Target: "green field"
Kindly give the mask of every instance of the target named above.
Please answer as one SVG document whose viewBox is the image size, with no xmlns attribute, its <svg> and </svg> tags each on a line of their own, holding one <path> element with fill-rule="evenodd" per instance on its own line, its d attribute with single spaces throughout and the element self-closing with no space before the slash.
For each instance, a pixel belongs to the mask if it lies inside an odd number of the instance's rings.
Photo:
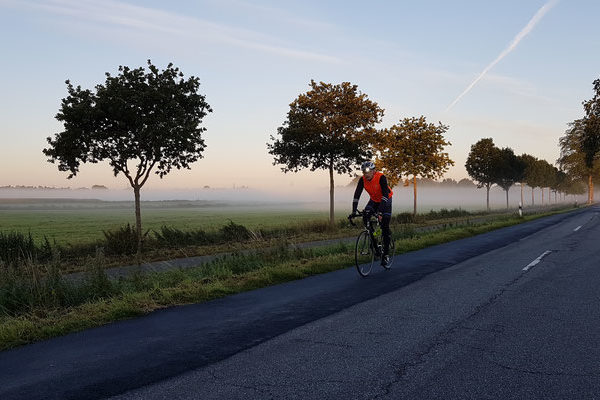
<svg viewBox="0 0 600 400">
<path fill-rule="evenodd" d="M 73 201 L 69 202 L 58 202 L 54 200 L 26 201 L 9 203 L 0 199 L 0 231 L 17 231 L 25 233 L 31 232 L 35 240 L 40 241 L 44 236 L 61 244 L 88 243 L 103 237 L 102 231 L 115 229 L 128 223 L 135 224 L 133 204 L 128 202 Z M 244 225 L 251 229 L 280 227 L 298 223 L 327 219 L 329 214 L 325 211 L 308 210 L 299 206 L 284 207 L 264 205 L 231 205 L 219 203 L 177 202 L 144 202 L 142 206 L 142 219 L 143 229 L 158 229 L 164 225 L 184 230 L 200 229 L 207 230 L 217 229 L 231 221 Z M 338 217 L 346 216 L 349 211 L 345 209 L 338 212 Z"/>
</svg>

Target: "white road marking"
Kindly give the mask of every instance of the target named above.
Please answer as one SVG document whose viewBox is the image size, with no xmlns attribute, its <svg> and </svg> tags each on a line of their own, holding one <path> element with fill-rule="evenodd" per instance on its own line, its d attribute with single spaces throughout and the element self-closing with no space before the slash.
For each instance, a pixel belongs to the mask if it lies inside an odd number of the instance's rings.
<svg viewBox="0 0 600 400">
<path fill-rule="evenodd" d="M 552 252 L 549 250 L 543 253 L 529 264 L 525 267 L 524 266 L 523 271 L 527 271 L 532 267 L 536 265 L 546 256 Z"/>
<path fill-rule="evenodd" d="M 574 231 L 578 231 L 582 226 L 581 225 L 577 227 L 574 229 Z"/>
</svg>

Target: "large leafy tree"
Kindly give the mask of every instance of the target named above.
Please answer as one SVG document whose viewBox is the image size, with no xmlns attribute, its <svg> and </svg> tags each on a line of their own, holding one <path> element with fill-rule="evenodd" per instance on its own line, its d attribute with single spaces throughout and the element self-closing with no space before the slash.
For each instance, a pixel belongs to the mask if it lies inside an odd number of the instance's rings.
<svg viewBox="0 0 600 400">
<path fill-rule="evenodd" d="M 432 179 L 441 177 L 454 162 L 449 158 L 448 153 L 443 149 L 450 144 L 443 136 L 449 127 L 441 123 L 435 124 L 427 122 L 424 116 L 403 119 L 389 128 L 378 131 L 373 144 L 376 155 L 376 164 L 385 174 L 392 186 L 396 185 L 401 179 L 403 175 L 412 176 L 414 200 L 414 215 L 417 211 L 417 177 Z"/>
<path fill-rule="evenodd" d="M 581 143 L 581 149 L 584 154 L 586 167 L 593 168 L 593 164 L 600 156 L 600 79 L 596 79 L 593 83 L 594 95 L 592 99 L 583 102 L 585 114 L 583 129 L 583 137 Z"/>
<path fill-rule="evenodd" d="M 489 192 L 491 187 L 497 180 L 496 161 L 498 160 L 500 150 L 495 145 L 492 138 L 484 138 L 472 145 L 465 166 L 468 174 L 477 184 L 477 188 L 485 187 L 487 192 L 486 199 L 486 206 L 488 211 L 490 210 L 489 201 Z"/>
<path fill-rule="evenodd" d="M 544 189 L 548 187 L 548 201 L 550 204 L 550 188 L 554 185 L 556 172 L 556 168 L 551 164 L 544 159 L 540 159 L 537 163 L 537 168 L 538 184 L 541 189 L 542 199 L 542 206 L 545 200 Z"/>
<path fill-rule="evenodd" d="M 553 185 L 551 188 L 555 195 L 555 203 L 557 202 L 557 198 L 559 194 L 560 194 L 565 193 L 566 189 L 568 186 L 568 177 L 566 173 L 562 171 L 555 167 L 555 177 Z"/>
<path fill-rule="evenodd" d="M 524 161 L 515 155 L 513 150 L 510 148 L 503 148 L 496 152 L 496 158 L 492 160 L 492 161 L 495 166 L 495 183 L 503 189 L 506 193 L 506 207 L 509 208 L 509 189 L 516 183 L 522 181 L 526 167 Z"/>
<path fill-rule="evenodd" d="M 561 155 L 558 161 L 562 169 L 566 170 L 570 175 L 587 180 L 588 190 L 588 205 L 594 202 L 594 184 L 600 171 L 600 79 L 596 79 L 593 83 L 594 95 L 591 99 L 583 102 L 585 114 L 583 118 L 573 121 L 569 126 L 564 136 L 560 138 Z"/>
<path fill-rule="evenodd" d="M 588 190 L 588 204 L 594 203 L 594 182 L 600 175 L 600 160 L 596 157 L 589 157 L 584 150 L 586 137 L 586 119 L 582 118 L 574 121 L 569 124 L 564 136 L 561 137 L 559 141 L 561 152 L 558 162 L 562 170 L 568 173 L 571 178 L 575 180 L 582 180 L 587 182 Z"/>
<path fill-rule="evenodd" d="M 527 184 L 531 189 L 531 205 L 533 206 L 535 203 L 534 193 L 534 189 L 538 184 L 538 172 L 537 165 L 538 159 L 535 157 L 528 154 L 523 154 L 519 156 L 525 167 L 522 179 L 521 186 L 521 201 L 523 205 L 523 183 Z"/>
<path fill-rule="evenodd" d="M 572 196 L 584 194 L 586 191 L 586 185 L 580 180 L 573 179 L 572 177 L 567 174 L 567 180 L 565 193 L 568 195 L 572 195 Z"/>
<path fill-rule="evenodd" d="M 199 79 L 192 76 L 186 79 L 181 71 L 170 63 L 164 70 L 160 70 L 148 60 L 148 70 L 142 67 L 133 69 L 121 65 L 116 76 L 106 73 L 105 83 L 97 85 L 93 90 L 73 86 L 67 79 L 68 96 L 63 99 L 56 119 L 64 124 L 64 130 L 47 139 L 49 147 L 43 150 L 49 161 L 58 164 L 58 170 L 70 172 L 68 179 L 77 175 L 81 164 L 96 163 L 107 160 L 115 175 L 123 174 L 134 191 L 136 224 L 138 240 L 138 262 L 142 246 L 142 232 L 140 202 L 140 190 L 153 172 L 162 178 L 173 169 L 190 168 L 190 164 L 201 158 L 205 145 L 202 135 L 206 128 L 200 126 L 203 118 L 212 110 L 205 100 L 205 96 L 198 93 Z"/>
<path fill-rule="evenodd" d="M 311 80 L 309 91 L 300 95 L 292 102 L 285 123 L 278 128 L 276 137 L 270 136 L 271 143 L 267 143 L 268 153 L 274 156 L 274 165 L 281 164 L 283 173 L 296 172 L 307 167 L 312 171 L 321 169 L 329 171 L 330 193 L 330 223 L 334 223 L 334 172 L 341 174 L 351 174 L 355 169 L 356 164 L 371 157 L 371 152 L 368 137 L 372 137 L 375 131 L 374 125 L 380 122 L 384 112 L 377 103 L 369 100 L 367 95 L 359 91 L 357 86 L 347 82 L 335 85 Z"/>
</svg>

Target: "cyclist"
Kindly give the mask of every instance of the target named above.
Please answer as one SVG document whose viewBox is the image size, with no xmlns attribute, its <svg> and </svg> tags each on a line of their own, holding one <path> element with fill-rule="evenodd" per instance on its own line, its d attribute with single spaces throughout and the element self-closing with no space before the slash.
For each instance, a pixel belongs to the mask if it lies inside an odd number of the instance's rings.
<svg viewBox="0 0 600 400">
<path fill-rule="evenodd" d="M 357 210 L 359 199 L 364 188 L 368 192 L 370 199 L 365 208 L 363 218 L 366 224 L 372 214 L 378 211 L 382 213 L 381 225 L 383 237 L 383 253 L 381 259 L 381 264 L 385 266 L 389 263 L 389 250 L 391 238 L 391 233 L 389 225 L 391 220 L 392 198 L 393 193 L 388 185 L 387 179 L 383 173 L 375 170 L 375 164 L 371 161 L 366 161 L 361 164 L 361 169 L 363 173 L 363 177 L 358 181 L 353 200 L 351 217 L 355 215 Z"/>
</svg>

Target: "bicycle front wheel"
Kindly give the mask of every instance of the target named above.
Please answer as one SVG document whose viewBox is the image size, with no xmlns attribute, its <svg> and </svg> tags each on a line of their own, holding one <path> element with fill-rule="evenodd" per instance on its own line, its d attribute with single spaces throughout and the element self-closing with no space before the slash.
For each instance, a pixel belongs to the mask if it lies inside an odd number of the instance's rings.
<svg viewBox="0 0 600 400">
<path fill-rule="evenodd" d="M 359 235 L 356 242 L 355 253 L 355 261 L 357 270 L 360 275 L 364 277 L 368 276 L 371 271 L 375 259 L 375 255 L 372 243 L 371 238 L 367 231 L 362 231 Z"/>
</svg>

